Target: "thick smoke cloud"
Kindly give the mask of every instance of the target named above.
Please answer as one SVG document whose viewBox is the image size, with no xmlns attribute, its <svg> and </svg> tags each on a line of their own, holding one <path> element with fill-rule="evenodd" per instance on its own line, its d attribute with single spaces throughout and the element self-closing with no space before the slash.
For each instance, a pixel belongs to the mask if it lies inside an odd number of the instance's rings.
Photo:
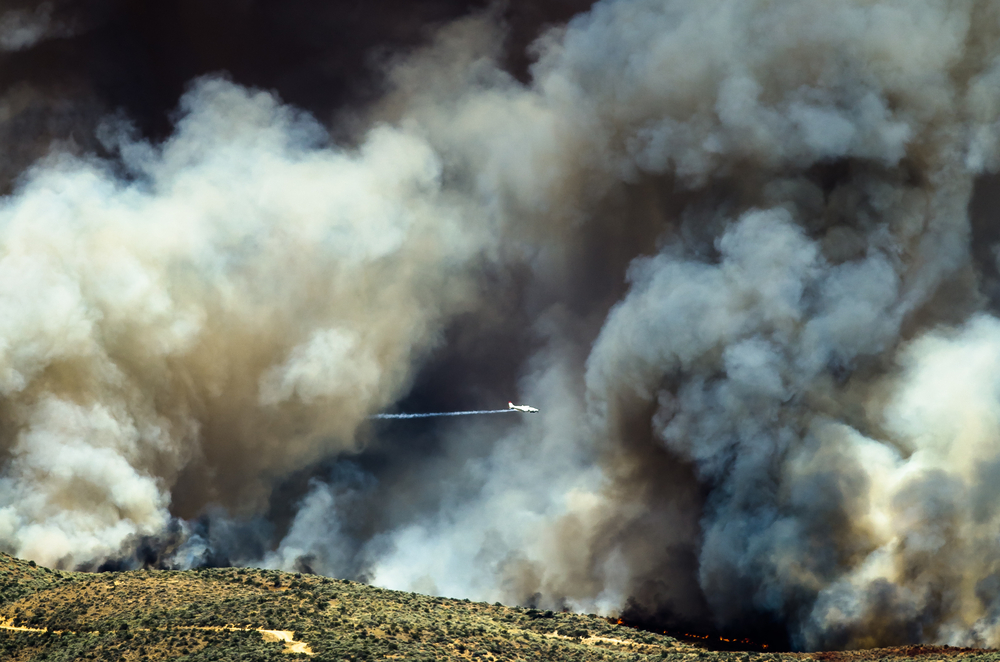
<svg viewBox="0 0 1000 662">
<path fill-rule="evenodd" d="M 5 539 L 16 552 L 50 563 L 69 565 L 115 552 L 128 535 L 157 533 L 167 521 L 169 503 L 179 515 L 193 515 L 208 502 L 253 512 L 268 481 L 329 454 L 354 447 L 353 430 L 370 410 L 382 408 L 405 387 L 409 365 L 436 343 L 436 319 L 466 307 L 472 281 L 467 272 L 484 240 L 460 227 L 458 210 L 437 199 L 441 172 L 434 154 L 421 139 L 390 128 L 375 130 L 356 154 L 317 149 L 310 144 L 322 132 L 312 121 L 276 104 L 272 96 L 206 79 L 184 98 L 185 116 L 171 140 L 158 147 L 122 140 L 122 159 L 135 179 L 124 184 L 97 164 L 68 158 L 41 165 L 3 210 L 4 368 L 0 381 L 8 427 L 4 519 Z"/>
<path fill-rule="evenodd" d="M 596 4 L 550 3 L 536 10 L 429 5 L 386 26 L 421 26 L 360 40 L 361 58 L 329 93 L 300 83 L 324 79 L 301 52 L 340 62 L 338 51 L 297 50 L 283 68 L 232 55 L 256 36 L 269 5 L 243 4 L 200 19 L 234 18 L 232 49 L 200 51 L 217 76 L 182 58 L 149 93 L 121 97 L 121 84 L 78 74 L 36 84 L 30 59 L 54 44 L 100 52 L 101 34 L 146 15 L 129 4 L 97 3 L 70 22 L 58 5 L 17 8 L 17 25 L 50 25 L 4 57 L 24 57 L 25 84 L 7 86 L 6 99 L 61 99 L 78 113 L 71 142 L 57 121 L 27 136 L 7 167 L 20 174 L 0 209 L 1 544 L 7 551 L 59 566 L 252 564 L 346 576 L 404 590 L 627 615 L 659 625 L 775 637 L 802 649 L 914 642 L 1000 646 L 1000 549 L 996 544 L 1000 403 L 993 174 L 1000 166 L 1000 10 L 992 2 L 603 0 Z M 374 412 L 492 409 L 509 398 L 539 406 L 539 415 L 377 422 Z M 283 23 L 272 44 L 300 31 L 312 45 L 326 15 Z M 567 24 L 543 31 L 539 25 L 579 10 Z"/>
</svg>

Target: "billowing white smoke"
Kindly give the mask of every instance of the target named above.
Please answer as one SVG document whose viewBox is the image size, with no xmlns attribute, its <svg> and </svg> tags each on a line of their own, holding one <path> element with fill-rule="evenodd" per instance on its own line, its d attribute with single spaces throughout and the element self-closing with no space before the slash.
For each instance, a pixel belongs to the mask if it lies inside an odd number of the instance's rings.
<svg viewBox="0 0 1000 662">
<path fill-rule="evenodd" d="M 436 342 L 441 316 L 462 309 L 470 293 L 469 268 L 482 241 L 464 229 L 459 211 L 440 199 L 439 161 L 423 140 L 401 129 L 375 129 L 356 153 L 318 147 L 324 132 L 311 120 L 282 107 L 267 93 L 252 93 L 218 79 L 199 82 L 184 99 L 184 115 L 174 136 L 159 148 L 129 140 L 115 130 L 130 178 L 122 180 L 100 163 L 54 157 L 33 170 L 21 190 L 0 208 L 0 313 L 5 466 L 0 490 L 2 539 L 7 550 L 50 564 L 71 565 L 116 554 L 130 535 L 159 533 L 168 521 L 168 507 L 194 514 L 213 501 L 250 514 L 266 502 L 270 479 L 352 446 L 354 429 L 371 410 L 385 406 L 405 388 L 412 363 Z"/>
<path fill-rule="evenodd" d="M 1000 165 L 1000 6 L 938 1 L 607 0 L 540 40 L 531 84 L 520 84 L 496 66 L 499 37 L 488 16 L 445 27 L 434 46 L 395 64 L 388 94 L 357 151 L 325 147 L 323 130 L 269 96 L 217 80 L 201 81 L 186 95 L 175 136 L 158 147 L 116 133 L 126 177 L 100 163 L 54 158 L 38 166 L 0 210 L 0 328 L 5 460 L 0 538 L 11 551 L 50 563 L 74 564 L 112 556 L 136 536 L 164 532 L 171 514 L 188 519 L 220 504 L 235 518 L 263 514 L 272 486 L 293 472 L 352 452 L 365 417 L 399 399 L 450 320 L 491 317 L 502 292 L 479 293 L 480 277 L 521 297 L 517 316 L 496 324 L 529 324 L 542 349 L 525 363 L 508 356 L 537 418 L 492 417 L 439 428 L 440 453 L 396 468 L 366 479 L 312 481 L 283 540 L 260 560 L 273 566 L 361 576 L 394 588 L 612 612 L 627 606 L 653 618 L 739 630 L 762 624 L 787 628 L 799 648 L 921 641 L 1000 644 L 1000 551 L 994 481 L 1000 459 L 1000 394 L 995 379 L 1000 327 L 979 292 L 969 250 L 968 204 L 976 175 Z M 183 553 L 198 559 L 205 542 L 197 535 Z"/>
</svg>

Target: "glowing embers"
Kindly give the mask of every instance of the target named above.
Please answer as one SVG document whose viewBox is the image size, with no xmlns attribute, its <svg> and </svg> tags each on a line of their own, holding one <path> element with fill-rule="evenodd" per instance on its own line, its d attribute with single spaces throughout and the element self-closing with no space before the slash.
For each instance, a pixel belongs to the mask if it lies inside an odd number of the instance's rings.
<svg viewBox="0 0 1000 662">
<path fill-rule="evenodd" d="M 664 629 L 636 623 L 628 622 L 620 616 L 616 618 L 607 618 L 608 621 L 617 625 L 650 632 L 661 633 L 687 643 L 711 650 L 734 651 L 782 652 L 787 650 L 787 646 L 755 640 L 745 637 L 726 637 L 716 634 L 702 634 Z"/>
</svg>

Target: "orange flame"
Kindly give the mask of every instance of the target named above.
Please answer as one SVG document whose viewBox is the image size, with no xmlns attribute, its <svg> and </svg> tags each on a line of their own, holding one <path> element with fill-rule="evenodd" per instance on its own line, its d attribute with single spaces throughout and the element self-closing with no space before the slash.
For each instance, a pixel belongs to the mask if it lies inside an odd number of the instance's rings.
<svg viewBox="0 0 1000 662">
<path fill-rule="evenodd" d="M 747 638 L 738 639 L 736 638 L 729 638 L 718 636 L 718 641 L 730 644 L 736 643 L 748 646 L 758 647 L 765 650 L 769 648 L 768 644 L 756 642 Z M 710 635 L 702 635 L 691 633 L 685 633 L 676 635 L 688 638 L 706 640 L 710 640 L 714 638 Z M 626 623 L 620 616 L 613 620 L 609 617 L 607 620 L 617 625 L 622 625 L 632 628 L 637 627 Z M 667 635 L 671 634 L 664 629 L 663 634 Z"/>
</svg>

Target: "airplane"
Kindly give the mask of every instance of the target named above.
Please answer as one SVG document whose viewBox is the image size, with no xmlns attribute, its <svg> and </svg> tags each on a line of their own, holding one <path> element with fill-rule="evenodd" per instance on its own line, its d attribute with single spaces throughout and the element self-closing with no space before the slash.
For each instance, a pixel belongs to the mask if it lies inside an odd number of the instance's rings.
<svg viewBox="0 0 1000 662">
<path fill-rule="evenodd" d="M 507 407 L 511 410 L 515 410 L 526 413 L 537 413 L 539 410 L 536 408 L 526 405 L 515 405 L 511 402 L 509 402 Z"/>
</svg>

